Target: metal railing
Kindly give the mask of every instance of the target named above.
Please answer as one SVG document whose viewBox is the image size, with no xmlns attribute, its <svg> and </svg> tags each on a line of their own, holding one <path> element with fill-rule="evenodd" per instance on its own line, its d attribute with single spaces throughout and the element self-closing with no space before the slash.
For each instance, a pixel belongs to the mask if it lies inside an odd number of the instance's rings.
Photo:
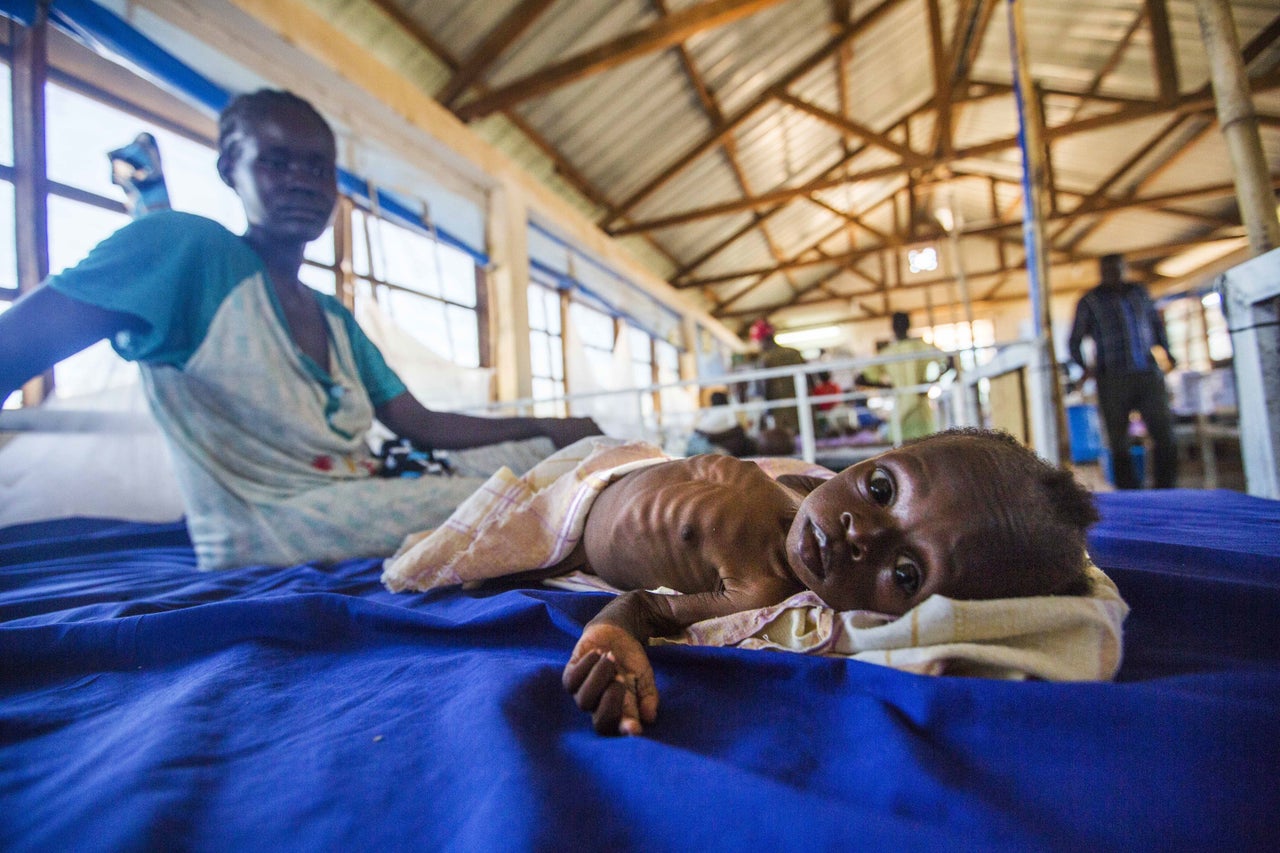
<svg viewBox="0 0 1280 853">
<path fill-rule="evenodd" d="M 493 415 L 530 415 L 539 407 L 564 405 L 571 414 L 590 407 L 583 405 L 602 400 L 617 400 L 608 407 L 614 412 L 631 411 L 635 415 L 621 437 L 642 439 L 670 447 L 672 435 L 689 435 L 702 407 L 694 404 L 676 411 L 646 408 L 645 400 L 674 390 L 683 391 L 689 401 L 698 399 L 703 388 L 744 387 L 778 377 L 790 377 L 794 384 L 794 394 L 791 398 L 767 400 L 756 397 L 729 403 L 730 410 L 757 421 L 770 409 L 797 407 L 799 411 L 799 456 L 809 462 L 815 461 L 817 450 L 814 406 L 829 403 L 865 403 L 889 411 L 890 440 L 895 446 L 902 441 L 900 421 L 892 415 L 896 399 L 926 393 L 943 412 L 943 426 L 984 426 L 987 417 L 979 389 L 984 381 L 1025 370 L 1032 364 L 1034 340 L 1021 339 L 982 349 L 995 351 L 993 356 L 977 368 L 960 369 L 935 381 L 906 387 L 847 390 L 837 394 L 815 395 L 810 392 L 809 376 L 820 372 L 857 374 L 872 366 L 926 359 L 919 353 L 812 362 L 794 366 L 733 371 L 711 377 L 538 399 L 526 398 L 458 409 L 465 413 Z M 941 352 L 959 366 L 962 354 L 971 352 L 971 348 Z"/>
<path fill-rule="evenodd" d="M 758 423 L 769 409 L 797 407 L 799 414 L 799 456 L 812 463 L 818 454 L 814 406 L 830 403 L 862 404 L 888 412 L 889 440 L 894 446 L 902 442 L 900 422 L 893 415 L 896 399 L 926 393 L 941 411 L 941 426 L 983 426 L 988 419 L 979 390 L 982 381 L 1027 369 L 1033 360 L 1034 340 L 1016 340 L 986 348 L 995 354 L 981 365 L 946 374 L 937 381 L 901 388 L 851 389 L 835 394 L 815 395 L 810 392 L 809 376 L 820 372 L 857 374 L 875 365 L 922 360 L 919 353 L 813 362 L 780 368 L 739 370 L 696 379 L 539 399 L 528 398 L 453 409 L 460 412 L 489 415 L 529 415 L 542 406 L 564 404 L 572 414 L 586 403 L 607 400 L 612 412 L 631 411 L 635 416 L 616 420 L 627 425 L 611 434 L 651 441 L 677 453 L 683 452 L 683 441 L 691 435 L 701 407 L 695 403 L 703 388 L 745 387 L 777 377 L 790 377 L 795 391 L 791 398 L 768 400 L 756 397 L 730 403 L 730 410 Z M 62 408 L 35 407 L 0 412 L 0 432 L 131 432 L 140 430 L 149 422 L 146 413 L 79 410 L 68 403 Z M 645 401 L 672 391 L 684 392 L 685 407 L 647 407 Z M 968 349 L 942 352 L 959 363 Z"/>
</svg>

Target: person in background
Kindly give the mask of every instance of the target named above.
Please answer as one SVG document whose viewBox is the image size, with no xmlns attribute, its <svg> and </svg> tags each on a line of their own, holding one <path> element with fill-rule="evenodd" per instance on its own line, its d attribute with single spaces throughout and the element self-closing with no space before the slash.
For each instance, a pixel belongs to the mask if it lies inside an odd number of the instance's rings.
<svg viewBox="0 0 1280 853">
<path fill-rule="evenodd" d="M 740 457 L 755 455 L 758 449 L 756 442 L 748 435 L 731 407 L 728 393 L 722 390 L 711 392 L 709 407 L 700 411 L 695 422 L 694 431 L 687 446 L 686 455 L 691 456 L 704 453 L 720 453 Z"/>
<path fill-rule="evenodd" d="M 815 421 L 815 430 L 819 436 L 838 433 L 840 417 L 836 414 L 838 405 L 843 410 L 843 404 L 836 401 L 814 403 Z M 844 390 L 833 381 L 830 371 L 819 371 L 811 377 L 812 381 L 810 392 L 814 397 L 839 394 Z"/>
<path fill-rule="evenodd" d="M 187 524 L 201 570 L 260 564 L 280 565 L 392 554 L 406 534 L 443 521 L 484 480 L 458 477 L 382 478 L 367 439 L 375 417 L 391 431 L 424 449 L 457 449 L 497 445 L 535 439 L 561 446 L 600 431 L 590 419 L 481 418 L 427 410 L 405 387 L 341 302 L 308 288 L 299 278 L 305 246 L 326 230 L 337 199 L 335 137 L 329 125 L 309 103 L 286 91 L 264 90 L 235 98 L 220 115 L 217 172 L 242 201 L 249 226 L 241 237 L 200 216 L 161 209 L 141 217 L 102 242 L 78 265 L 50 278 L 0 315 L 0 399 L 61 360 L 106 337 L 122 357 L 139 362 L 149 404 L 168 443 L 185 504 Z"/>
<path fill-rule="evenodd" d="M 897 361 L 870 366 L 858 376 L 858 384 L 879 387 L 907 388 L 931 382 L 952 366 L 951 360 L 945 353 L 921 339 L 909 336 L 910 318 L 906 312 L 894 312 L 891 321 L 895 339 L 879 353 L 884 356 L 919 354 L 919 359 Z M 927 392 L 895 394 L 894 419 L 900 424 L 901 439 L 905 441 L 925 436 L 937 430 Z"/>
<path fill-rule="evenodd" d="M 760 369 L 767 369 L 803 365 L 807 362 L 798 350 L 777 343 L 774 336 L 775 328 L 762 317 L 753 324 L 750 331 L 751 340 L 759 345 L 761 349 L 757 364 Z M 796 406 L 770 408 L 766 413 L 773 418 L 772 430 L 785 430 L 793 440 L 799 431 L 799 415 Z M 795 383 L 791 375 L 783 375 L 764 380 L 764 396 L 766 400 L 791 399 L 796 397 Z M 765 432 L 766 428 L 762 427 L 761 432 Z"/>
<path fill-rule="evenodd" d="M 815 396 L 821 396 L 839 394 L 843 391 L 840 386 L 834 382 L 829 371 L 820 371 L 815 374 L 810 393 Z M 823 412 L 832 410 L 838 404 L 835 400 L 815 404 L 816 409 Z"/>
<path fill-rule="evenodd" d="M 1084 295 L 1078 302 L 1069 341 L 1070 358 L 1084 370 L 1082 381 L 1095 377 L 1099 408 L 1108 439 L 1115 484 L 1119 489 L 1135 489 L 1141 486 L 1129 450 L 1130 413 L 1137 410 L 1153 443 L 1154 484 L 1158 488 L 1173 488 L 1177 481 L 1177 455 L 1168 393 L 1163 372 L 1151 351 L 1157 346 L 1164 350 L 1171 368 L 1176 365 L 1162 319 L 1142 285 L 1125 280 L 1126 265 L 1121 254 L 1107 254 L 1099 260 L 1100 283 Z M 1084 338 L 1092 338 L 1096 354 L 1093 365 L 1086 364 L 1081 347 Z"/>
</svg>

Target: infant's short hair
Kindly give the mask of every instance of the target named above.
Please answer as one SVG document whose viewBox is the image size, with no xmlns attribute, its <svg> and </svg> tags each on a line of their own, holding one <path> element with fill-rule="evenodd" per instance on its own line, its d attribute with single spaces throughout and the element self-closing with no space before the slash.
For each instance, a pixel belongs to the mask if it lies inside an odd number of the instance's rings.
<svg viewBox="0 0 1280 853">
<path fill-rule="evenodd" d="M 1013 595 L 1089 595 L 1092 589 L 1087 573 L 1087 529 L 1100 519 L 1092 494 L 1078 482 L 1070 470 L 1051 465 L 1007 432 L 957 427 L 914 440 L 910 443 L 920 445 L 951 441 L 982 441 L 1009 465 L 1005 472 L 1024 479 L 1002 525 L 994 522 L 978 536 L 968 537 L 961 547 L 975 563 L 981 563 L 984 572 L 1010 578 Z"/>
</svg>

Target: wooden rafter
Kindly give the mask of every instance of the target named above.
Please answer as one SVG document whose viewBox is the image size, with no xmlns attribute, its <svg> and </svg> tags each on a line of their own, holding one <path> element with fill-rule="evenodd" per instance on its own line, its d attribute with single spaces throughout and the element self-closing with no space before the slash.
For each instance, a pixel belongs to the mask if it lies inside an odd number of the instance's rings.
<svg viewBox="0 0 1280 853">
<path fill-rule="evenodd" d="M 589 202 L 603 209 L 607 207 L 607 202 L 602 193 L 548 142 L 513 111 L 508 111 L 503 114 L 530 142 L 550 160 L 556 173 Z M 369 0 L 406 34 L 435 56 L 449 69 L 456 72 L 463 64 L 451 51 L 415 20 L 404 12 L 393 0 Z M 675 267 L 679 263 L 668 250 L 649 235 L 645 235 L 645 242 Z"/>
<path fill-rule="evenodd" d="M 737 291 L 730 297 L 720 302 L 712 312 L 714 316 L 718 316 L 730 306 L 761 287 L 773 274 L 774 270 L 769 270 L 760 275 Z M 792 257 L 798 259 L 806 255 L 811 255 L 810 260 L 821 263 L 821 255 L 816 259 L 812 257 L 814 246 L 819 245 L 837 234 L 844 226 L 840 226 L 821 237 L 801 252 Z M 796 291 L 794 299 L 799 297 L 802 293 L 817 286 L 821 286 L 841 271 L 839 267 L 837 269 L 808 286 L 802 291 Z M 889 199 L 885 199 L 868 207 L 862 214 L 866 215 Z M 824 256 L 829 260 L 834 260 L 841 256 Z"/>
<path fill-rule="evenodd" d="M 527 31 L 542 13 L 553 4 L 556 0 L 523 0 L 506 15 L 507 16 L 483 37 L 465 61 L 460 65 L 446 84 L 436 95 L 436 99 L 446 106 L 452 106 L 454 101 L 499 60 L 508 47 Z"/>
<path fill-rule="evenodd" d="M 612 229 L 614 235 L 630 234 L 669 227 L 698 220 L 776 204 L 846 183 L 908 174 L 912 167 L 896 164 L 871 169 L 846 176 L 830 176 L 810 181 L 798 186 L 786 187 L 763 193 L 755 197 L 725 202 Z M 1199 112 L 1213 108 L 1212 95 L 1203 91 L 1180 97 L 1174 108 L 1166 109 L 1149 102 L 1120 108 L 1110 113 L 1047 128 L 1044 137 L 1054 140 L 1077 134 L 1121 125 L 1167 113 L 1178 114 Z M 955 151 L 955 159 L 979 158 L 1017 148 L 1018 136 L 1014 135 Z M 1265 78 L 1254 80 L 1254 92 L 1267 91 L 1280 86 L 1280 74 L 1271 74 Z M 929 169 L 944 165 L 949 161 L 934 157 L 923 167 Z"/>
<path fill-rule="evenodd" d="M 996 6 L 995 0 L 961 0 L 956 9 L 952 43 L 948 49 L 947 62 L 948 91 L 946 104 L 948 123 L 944 129 L 940 121 L 935 123 L 935 138 L 932 150 L 941 157 L 952 154 L 954 130 L 960 111 L 971 102 L 968 97 L 971 71 Z"/>
<path fill-rule="evenodd" d="M 699 32 L 725 25 L 777 4 L 783 0 L 708 0 L 703 3 L 663 18 L 651 25 L 546 67 L 464 104 L 454 111 L 463 119 L 469 121 L 542 95 L 588 76 L 611 69 L 642 56 L 671 47 Z"/>
<path fill-rule="evenodd" d="M 785 202 L 761 213 L 757 211 L 753 215 L 753 220 L 736 229 L 730 236 L 722 240 L 692 261 L 686 264 L 670 279 L 672 284 L 679 287 L 681 282 L 688 274 L 753 229 L 755 219 L 771 217 L 786 207 Z M 854 149 L 843 148 L 843 157 L 823 174 L 825 176 L 844 174 L 843 170 L 851 160 L 861 154 L 867 148 L 866 144 Z M 821 202 L 811 195 L 808 199 L 846 218 L 849 214 L 839 212 L 834 208 Z M 826 234 L 810 244 L 811 248 L 831 238 L 835 234 Z M 863 227 L 879 236 L 878 232 L 859 222 Z"/>
<path fill-rule="evenodd" d="M 1145 6 L 1152 39 L 1152 57 L 1156 75 L 1159 101 L 1165 104 L 1173 104 L 1179 93 L 1179 76 L 1170 27 L 1166 0 L 1145 0 Z"/>
<path fill-rule="evenodd" d="M 845 133 L 862 139 L 900 157 L 906 165 L 923 166 L 932 161 L 928 157 L 890 138 L 886 135 L 851 119 L 836 114 L 785 92 L 778 92 L 776 97 L 778 101 L 819 119 Z"/>
<path fill-rule="evenodd" d="M 1184 189 L 1141 198 L 1113 199 L 1097 205 L 1092 212 L 1105 213 L 1137 208 L 1158 209 L 1177 202 L 1211 198 L 1224 198 L 1234 194 L 1234 186 L 1230 184 L 1217 184 L 1208 186 Z M 824 258 L 795 259 L 785 265 L 789 268 L 801 268 L 828 263 L 847 264 L 886 248 L 897 248 L 909 242 L 898 235 L 894 235 L 893 239 L 881 245 L 859 249 L 841 255 Z M 699 286 L 776 273 L 780 268 L 771 267 L 732 271 L 714 276 L 687 280 L 683 285 L 689 287 Z M 1021 219 L 1011 219 L 965 229 L 964 237 L 973 237 L 1021 227 Z M 1060 213 L 1046 216 L 1046 221 L 1055 221 L 1072 214 Z M 921 235 L 920 239 L 937 239 L 943 235 L 939 230 L 931 234 Z M 1273 183 L 1280 187 L 1280 176 Z"/>
<path fill-rule="evenodd" d="M 715 127 L 704 137 L 679 156 L 653 178 L 607 212 L 599 224 L 607 230 L 615 222 L 718 144 L 725 135 L 733 131 L 761 109 L 772 102 L 776 93 L 786 90 L 789 86 L 835 54 L 841 46 L 904 0 L 883 0 L 878 6 L 854 21 L 843 25 L 833 37 L 787 72 L 767 90 L 747 105 Z"/>
<path fill-rule="evenodd" d="M 1212 120 L 1202 119 L 1198 127 L 1193 128 L 1189 135 L 1181 140 L 1180 147 L 1155 168 L 1148 171 L 1130 190 L 1123 194 L 1120 198 L 1132 198 L 1149 186 L 1166 170 L 1192 149 L 1193 143 L 1214 126 Z M 1083 242 L 1085 238 L 1103 225 L 1109 217 L 1110 213 L 1104 213 L 1091 223 L 1078 231 L 1066 245 L 1067 250 L 1072 251 Z M 1218 227 L 1219 223 L 1214 222 L 1210 227 Z M 1168 208 L 1166 212 L 1178 212 Z"/>
<path fill-rule="evenodd" d="M 1205 243 L 1216 242 L 1212 238 L 1201 241 L 1188 241 L 1141 248 L 1126 253 L 1127 258 L 1146 259 L 1158 258 Z M 760 306 L 716 314 L 720 319 L 729 320 L 742 316 L 767 315 L 783 310 L 798 303 L 811 306 L 831 300 L 797 300 L 765 306 Z M 1024 269 L 1024 265 L 1020 264 L 1007 270 L 997 267 L 976 269 L 969 272 L 970 284 L 977 289 L 993 283 L 1006 284 L 1009 272 Z M 929 278 L 895 282 L 894 290 L 912 290 L 933 288 L 950 283 L 954 279 L 946 274 Z M 879 294 L 875 289 L 840 295 L 832 298 L 845 301 Z M 1090 283 L 1062 289 L 1055 288 L 1055 294 L 1059 295 L 1087 290 L 1094 285 Z M 1000 302 L 1026 299 L 1025 295 L 1014 295 L 1004 298 L 979 298 L 977 302 Z M 1079 259 L 1067 256 L 1054 265 L 1064 267 L 1077 263 Z"/>
<path fill-rule="evenodd" d="M 1175 131 L 1190 119 L 1190 115 L 1177 115 L 1126 159 L 1115 168 L 1061 222 L 1060 226 L 1050 238 L 1055 241 L 1082 216 L 1089 213 L 1106 200 L 1116 185 L 1140 163 L 1161 145 L 1166 142 Z M 1132 195 L 1138 188 L 1136 183 L 1126 195 Z"/>
<path fill-rule="evenodd" d="M 1212 113 L 1206 112 L 1193 117 L 1185 114 L 1178 117 L 1132 157 L 1118 168 L 1076 209 L 1054 236 L 1059 237 L 1074 223 L 1078 216 L 1088 214 L 1097 202 L 1109 193 L 1113 184 L 1156 147 L 1167 140 L 1186 119 L 1194 119 L 1198 124 L 1186 135 L 1180 138 L 1178 148 L 1158 165 L 1147 171 L 1123 196 L 1130 199 L 1149 186 L 1164 172 L 1193 149 L 1193 144 L 1215 125 Z M 1242 50 L 1243 61 L 1247 64 L 1251 62 L 1280 37 L 1280 15 L 1255 36 Z M 1065 248 L 1072 252 L 1089 235 L 1105 224 L 1110 215 L 1099 216 L 1075 234 Z M 1221 227 L 1223 223 L 1211 220 L 1208 225 L 1211 230 Z M 1147 8 L 1152 11 L 1150 1 Z"/>
<path fill-rule="evenodd" d="M 1089 84 L 1082 92 L 1078 93 L 1080 99 L 1072 116 L 1072 121 L 1076 118 L 1090 100 L 1096 98 L 1103 82 L 1118 66 L 1124 54 L 1128 49 L 1134 37 L 1146 19 L 1146 8 L 1144 7 L 1135 17 L 1122 36 L 1116 43 L 1108 58 L 1093 76 Z"/>
<path fill-rule="evenodd" d="M 950 71 L 950 57 L 944 41 L 940 0 L 926 0 L 926 14 L 928 22 L 930 49 L 934 81 L 935 141 L 931 151 L 934 157 L 949 159 L 952 141 L 952 98 L 953 90 Z"/>
<path fill-rule="evenodd" d="M 501 106 L 484 106 L 486 98 L 511 97 L 513 88 L 557 69 L 574 74 L 571 63 L 591 57 L 585 50 L 510 85 L 485 91 L 482 78 L 528 27 L 515 12 L 493 27 L 466 61 L 452 63 L 453 75 L 437 97 L 454 105 L 470 91 L 472 100 L 456 110 L 464 119 L 499 109 L 545 154 L 569 186 L 604 211 L 598 223 L 614 236 L 640 235 L 671 260 L 670 282 L 679 288 L 700 288 L 712 314 L 722 318 L 773 313 L 785 307 L 858 296 L 834 293 L 860 281 L 888 312 L 895 288 L 923 286 L 903 280 L 900 248 L 918 239 L 936 238 L 934 223 L 900 218 L 893 234 L 868 226 L 860 215 L 840 209 L 839 196 L 820 195 L 843 184 L 889 178 L 901 179 L 879 203 L 914 206 L 913 196 L 940 176 L 965 174 L 951 169 L 953 161 L 994 159 L 1016 147 L 1016 137 L 991 140 L 954 151 L 953 129 L 963 108 L 985 97 L 1008 97 L 1008 83 L 973 80 L 972 69 L 999 0 L 912 0 L 928 30 L 933 76 L 933 95 L 910 114 L 934 113 L 932 136 L 918 134 L 914 146 L 898 127 L 878 131 L 853 119 L 846 69 L 856 36 L 903 0 L 855 3 L 850 0 L 827 0 L 829 39 L 766 86 L 757 96 L 726 116 L 679 36 L 660 44 L 662 26 L 694 10 L 746 9 L 750 0 L 694 1 L 693 7 L 670 15 L 665 0 L 649 0 L 660 15 L 657 23 L 596 48 L 599 64 L 581 73 L 596 73 L 626 60 L 627 38 L 639 53 L 667 49 L 680 62 L 691 98 L 696 98 L 709 125 L 703 136 L 625 199 L 609 199 L 526 124 L 512 106 L 570 82 L 570 76 L 518 95 Z M 1073 118 L 1045 131 L 1046 147 L 1066 137 L 1165 115 L 1170 120 L 1094 187 L 1067 192 L 1050 177 L 1055 207 L 1047 221 L 1054 225 L 1048 247 L 1056 258 L 1072 257 L 1085 237 L 1118 211 L 1143 208 L 1196 218 L 1210 233 L 1232 220 L 1178 207 L 1178 203 L 1217 194 L 1223 187 L 1197 187 L 1179 193 L 1149 194 L 1155 176 L 1148 166 L 1160 152 L 1181 143 L 1183 152 L 1212 122 L 1213 99 L 1208 87 L 1181 94 L 1167 0 L 1144 0 L 1116 26 L 1116 45 L 1085 88 L 1044 88 L 1043 95 L 1077 99 Z M 837 164 L 795 186 L 753 187 L 736 149 L 738 129 L 763 109 L 779 104 L 838 130 Z M 706 155 L 723 157 L 743 197 L 697 209 L 658 213 L 651 220 L 627 222 L 638 205 Z M 1014 231 L 1021 223 L 1017 212 L 1006 209 L 962 236 L 994 243 L 996 271 L 974 272 L 976 291 L 993 299 L 1018 278 L 1010 272 L 1022 268 Z M 657 240 L 654 232 L 713 217 L 749 213 L 742 224 L 691 256 L 675 259 Z M 818 206 L 837 219 L 840 227 L 796 247 L 780 245 L 769 223 L 799 200 Z M 703 277 L 696 271 L 749 234 L 759 235 L 773 265 Z M 1150 51 L 1155 96 L 1142 97 L 1105 91 L 1116 68 L 1138 46 Z M 835 77 L 833 107 L 792 92 L 796 83 L 827 61 Z M 784 303 L 739 311 L 734 306 L 765 285 L 781 288 L 781 275 L 791 286 Z M 869 146 L 889 151 L 899 163 L 856 171 L 850 161 Z M 1279 15 L 1246 48 L 1246 63 L 1280 38 Z M 792 275 L 826 263 L 833 269 L 799 287 Z M 517 11 L 542 13 L 553 0 L 511 0 Z M 1254 92 L 1280 87 L 1280 71 L 1254 81 Z M 999 175 L 985 175 L 997 211 Z M 368 0 L 383 6 L 409 6 L 401 0 Z M 1280 115 L 1261 115 L 1261 123 L 1280 125 Z M 1106 114 L 1095 114 L 1101 104 L 1111 108 Z M 847 271 L 853 279 L 833 281 Z"/>
</svg>

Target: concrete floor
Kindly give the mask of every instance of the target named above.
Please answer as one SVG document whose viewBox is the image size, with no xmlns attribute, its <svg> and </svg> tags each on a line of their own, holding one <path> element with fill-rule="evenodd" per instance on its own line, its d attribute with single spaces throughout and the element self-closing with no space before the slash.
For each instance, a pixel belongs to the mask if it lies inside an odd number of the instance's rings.
<svg viewBox="0 0 1280 853">
<path fill-rule="evenodd" d="M 1214 459 L 1207 473 L 1201 447 L 1195 444 L 1179 442 L 1178 487 L 1191 489 L 1218 488 L 1246 492 L 1246 484 L 1238 439 L 1221 439 L 1213 442 Z M 1114 487 L 1107 479 L 1101 465 L 1095 462 L 1071 465 L 1078 479 L 1087 487 L 1096 492 L 1114 491 Z M 1150 485 L 1150 472 L 1148 471 L 1148 488 Z"/>
</svg>

